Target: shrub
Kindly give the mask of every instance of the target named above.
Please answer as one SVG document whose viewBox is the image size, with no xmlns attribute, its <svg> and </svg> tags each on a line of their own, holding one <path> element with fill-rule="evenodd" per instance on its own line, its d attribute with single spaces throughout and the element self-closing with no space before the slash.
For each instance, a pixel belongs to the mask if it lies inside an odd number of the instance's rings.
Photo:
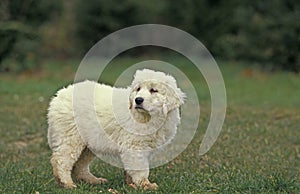
<svg viewBox="0 0 300 194">
<path fill-rule="evenodd" d="M 258 62 L 262 67 L 266 67 L 272 70 L 284 70 L 296 72 L 300 72 L 300 23 L 296 22 L 300 17 L 300 2 L 291 0 L 287 1 L 280 0 L 274 1 L 270 1 L 252 2 L 248 2 L 242 3 L 236 8 L 234 17 L 233 26 L 236 26 L 235 33 L 226 33 L 218 37 L 214 49 L 218 56 L 228 59 L 234 59 L 252 61 Z"/>
<path fill-rule="evenodd" d="M 0 24 L 0 71 L 7 70 L 23 70 L 32 66 L 37 57 L 39 42 L 39 27 L 51 18 L 51 14 L 56 11 L 60 10 L 60 4 L 58 0 L 53 1 L 41 0 L 2 0 L 0 7 L 1 9 L 0 15 L 1 19 Z M 8 62 L 4 64 L 4 60 L 8 58 L 9 56 L 13 62 L 8 63 Z M 12 66 L 17 63 L 18 65 Z"/>
<path fill-rule="evenodd" d="M 86 52 L 90 48 L 103 37 L 117 30 L 134 25 L 146 23 L 153 23 L 157 22 L 157 14 L 162 8 L 164 4 L 160 1 L 156 0 L 152 1 L 126 0 L 122 1 L 114 0 L 109 1 L 103 0 L 91 0 L 87 3 L 86 1 L 80 0 L 76 4 L 76 12 L 77 30 L 77 34 L 79 38 L 79 45 L 82 52 Z"/>
</svg>

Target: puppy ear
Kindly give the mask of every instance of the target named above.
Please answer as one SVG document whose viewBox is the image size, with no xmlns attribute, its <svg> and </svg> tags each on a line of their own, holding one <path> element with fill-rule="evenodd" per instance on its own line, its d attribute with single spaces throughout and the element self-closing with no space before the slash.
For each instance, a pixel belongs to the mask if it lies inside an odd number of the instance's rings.
<svg viewBox="0 0 300 194">
<path fill-rule="evenodd" d="M 130 99 L 129 100 L 129 109 L 132 109 L 132 103 Z"/>
<path fill-rule="evenodd" d="M 132 109 L 133 104 L 132 103 L 132 97 L 133 99 L 132 93 L 130 93 L 129 97 L 128 101 L 129 99 L 129 109 Z"/>
<path fill-rule="evenodd" d="M 167 87 L 166 94 L 166 98 L 165 102 L 163 106 L 163 111 L 165 115 L 170 111 L 174 109 L 178 108 L 182 105 L 184 104 L 184 100 L 186 97 L 186 96 L 179 88 L 175 88 Z"/>
</svg>

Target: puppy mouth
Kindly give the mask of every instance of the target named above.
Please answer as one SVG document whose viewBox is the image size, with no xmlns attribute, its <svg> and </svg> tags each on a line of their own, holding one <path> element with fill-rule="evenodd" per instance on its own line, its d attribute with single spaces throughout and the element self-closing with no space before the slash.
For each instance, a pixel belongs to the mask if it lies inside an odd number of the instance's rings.
<svg viewBox="0 0 300 194">
<path fill-rule="evenodd" d="M 147 111 L 144 107 L 140 105 L 136 105 L 135 108 L 136 109 L 138 110 Z"/>
</svg>

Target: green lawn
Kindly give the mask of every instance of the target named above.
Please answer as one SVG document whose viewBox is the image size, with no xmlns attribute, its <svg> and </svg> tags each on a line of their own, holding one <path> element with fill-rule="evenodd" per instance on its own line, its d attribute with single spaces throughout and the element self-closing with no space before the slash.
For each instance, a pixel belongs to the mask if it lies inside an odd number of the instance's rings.
<svg viewBox="0 0 300 194">
<path fill-rule="evenodd" d="M 300 187 L 300 80 L 300 76 L 287 73 L 269 73 L 232 63 L 219 63 L 220 67 L 223 74 L 227 90 L 228 104 L 226 119 L 221 133 L 217 141 L 209 152 L 204 156 L 198 156 L 199 146 L 207 126 L 210 113 L 210 99 L 209 92 L 203 78 L 196 86 L 200 100 L 201 108 L 200 126 L 192 142 L 184 152 L 175 159 L 167 164 L 151 170 L 150 175 L 150 180 L 158 183 L 160 189 L 148 193 L 212 193 L 216 192 L 225 193 L 300 193 Z M 19 75 L 11 74 L 0 74 L 0 193 L 109 193 L 110 189 L 116 190 L 120 193 L 141 193 L 141 191 L 133 190 L 124 183 L 122 170 L 98 160 L 93 163 L 92 172 L 98 176 L 102 176 L 108 179 L 110 183 L 94 186 L 81 182 L 77 182 L 78 188 L 71 190 L 62 189 L 54 180 L 49 160 L 51 153 L 48 147 L 46 137 L 47 131 L 46 116 L 48 103 L 52 95 L 60 88 L 73 81 L 78 61 L 68 62 L 46 62 L 38 72 L 26 72 Z M 113 83 L 114 75 L 138 60 L 128 59 L 120 59 L 114 62 L 123 66 L 112 65 L 101 79 L 107 83 Z M 188 62 L 173 59 L 168 61 L 183 68 L 192 81 L 198 76 Z"/>
</svg>

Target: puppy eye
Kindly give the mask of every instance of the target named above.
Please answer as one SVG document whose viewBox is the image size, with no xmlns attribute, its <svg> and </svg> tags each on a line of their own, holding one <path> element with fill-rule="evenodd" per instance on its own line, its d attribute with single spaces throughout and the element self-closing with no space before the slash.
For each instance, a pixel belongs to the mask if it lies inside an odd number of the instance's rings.
<svg viewBox="0 0 300 194">
<path fill-rule="evenodd" d="M 139 92 L 141 88 L 139 87 L 135 90 L 138 92 Z"/>
<path fill-rule="evenodd" d="M 157 93 L 159 91 L 153 88 L 151 88 L 150 91 L 150 93 Z"/>
</svg>

